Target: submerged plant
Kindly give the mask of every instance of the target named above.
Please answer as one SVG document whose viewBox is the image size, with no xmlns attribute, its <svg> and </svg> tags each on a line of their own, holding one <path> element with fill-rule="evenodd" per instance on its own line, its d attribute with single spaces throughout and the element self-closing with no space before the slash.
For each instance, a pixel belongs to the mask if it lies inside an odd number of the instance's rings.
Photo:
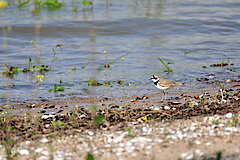
<svg viewBox="0 0 240 160">
<path fill-rule="evenodd" d="M 169 64 L 175 64 L 173 62 L 169 62 L 165 63 L 159 56 L 158 59 L 165 67 L 166 68 L 165 73 L 166 71 L 169 75 L 169 73 L 173 73 L 174 71 L 170 66 L 169 68 Z"/>
</svg>

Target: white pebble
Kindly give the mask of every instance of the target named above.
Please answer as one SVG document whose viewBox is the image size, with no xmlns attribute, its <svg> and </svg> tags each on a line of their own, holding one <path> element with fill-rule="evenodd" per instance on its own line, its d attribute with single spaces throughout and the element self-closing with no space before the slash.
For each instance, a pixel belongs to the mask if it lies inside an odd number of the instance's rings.
<svg viewBox="0 0 240 160">
<path fill-rule="evenodd" d="M 53 117 L 55 117 L 55 115 L 51 114 L 49 115 L 42 115 L 41 119 L 42 118 L 43 119 L 47 119 Z"/>
<path fill-rule="evenodd" d="M 50 155 L 49 154 L 49 152 L 47 151 L 42 151 L 41 153 L 46 156 Z"/>
<path fill-rule="evenodd" d="M 19 152 L 19 154 L 24 155 L 28 155 L 29 153 L 30 152 L 26 149 L 21 149 Z"/>
<path fill-rule="evenodd" d="M 50 141 L 46 138 L 42 138 L 41 141 L 42 143 L 46 143 Z"/>
<path fill-rule="evenodd" d="M 166 110 L 169 110 L 171 108 L 168 106 L 164 106 L 165 111 Z"/>
<path fill-rule="evenodd" d="M 148 133 L 152 131 L 152 129 L 147 127 L 143 127 L 142 130 L 143 133 Z"/>
<path fill-rule="evenodd" d="M 207 146 L 212 145 L 212 142 L 208 142 L 204 144 Z"/>
<path fill-rule="evenodd" d="M 37 152 L 38 153 L 43 151 L 43 148 L 38 148 L 34 150 L 36 151 L 34 152 Z"/>
<path fill-rule="evenodd" d="M 204 154 L 201 150 L 197 149 L 195 150 L 195 154 L 200 155 L 198 156 L 203 156 Z"/>
<path fill-rule="evenodd" d="M 238 128 L 234 127 L 227 127 L 226 126 L 225 131 L 234 132 L 238 132 L 239 131 Z"/>
<path fill-rule="evenodd" d="M 183 153 L 182 152 L 181 157 L 187 160 L 193 159 L 194 157 L 194 155 L 189 153 Z"/>
<path fill-rule="evenodd" d="M 227 118 L 232 118 L 233 116 L 233 114 L 232 113 L 228 113 L 224 116 Z"/>
<path fill-rule="evenodd" d="M 196 139 L 195 144 L 200 145 L 201 143 L 201 142 L 197 140 Z"/>
<path fill-rule="evenodd" d="M 91 136 L 95 135 L 94 134 L 94 132 L 92 131 L 88 131 L 87 134 Z"/>
<path fill-rule="evenodd" d="M 123 141 L 123 136 L 118 136 L 114 138 L 113 139 L 114 144 L 115 143 L 119 143 L 119 142 Z"/>
</svg>

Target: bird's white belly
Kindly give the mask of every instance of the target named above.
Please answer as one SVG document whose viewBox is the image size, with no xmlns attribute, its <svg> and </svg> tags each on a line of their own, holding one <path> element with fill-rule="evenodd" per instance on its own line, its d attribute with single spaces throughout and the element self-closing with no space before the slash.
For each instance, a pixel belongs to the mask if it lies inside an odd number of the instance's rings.
<svg viewBox="0 0 240 160">
<path fill-rule="evenodd" d="M 170 87 L 164 87 L 157 85 L 156 86 L 157 88 L 161 90 L 165 90 L 169 88 Z"/>
</svg>

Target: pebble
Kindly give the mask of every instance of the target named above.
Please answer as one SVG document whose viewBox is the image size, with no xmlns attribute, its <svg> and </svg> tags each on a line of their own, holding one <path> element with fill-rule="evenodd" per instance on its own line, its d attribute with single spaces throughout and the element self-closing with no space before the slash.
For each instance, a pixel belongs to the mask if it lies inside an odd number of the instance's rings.
<svg viewBox="0 0 240 160">
<path fill-rule="evenodd" d="M 142 132 L 145 133 L 150 133 L 152 130 L 152 128 L 146 127 L 142 127 Z"/>
<path fill-rule="evenodd" d="M 203 156 L 204 154 L 200 149 L 196 149 L 195 151 L 195 155 L 196 154 L 200 156 Z"/>
<path fill-rule="evenodd" d="M 238 128 L 234 127 L 227 127 L 226 126 L 225 131 L 234 132 L 238 132 L 239 131 Z"/>
<path fill-rule="evenodd" d="M 206 146 L 208 146 L 212 145 L 212 142 L 209 142 L 205 143 Z"/>
<path fill-rule="evenodd" d="M 46 143 L 50 141 L 46 138 L 42 138 L 41 141 L 42 143 Z"/>
<path fill-rule="evenodd" d="M 88 131 L 87 134 L 91 136 L 95 135 L 94 134 L 94 132 L 92 131 Z"/>
<path fill-rule="evenodd" d="M 46 156 L 50 155 L 49 154 L 49 152 L 47 151 L 42 151 L 41 153 Z"/>
<path fill-rule="evenodd" d="M 29 153 L 30 152 L 26 149 L 21 149 L 19 152 L 19 154 L 24 155 L 28 155 Z"/>
<path fill-rule="evenodd" d="M 43 114 L 41 118 L 43 119 L 46 119 L 55 117 L 55 115 L 53 114 L 45 114 L 44 115 Z"/>
<path fill-rule="evenodd" d="M 189 153 L 183 153 L 182 152 L 181 157 L 187 160 L 190 160 L 194 158 L 194 155 Z"/>
<path fill-rule="evenodd" d="M 43 151 L 43 148 L 38 148 L 34 150 L 36 151 L 34 152 L 37 152 L 38 153 Z"/>
<path fill-rule="evenodd" d="M 168 106 L 164 106 L 165 111 L 166 110 L 169 110 L 171 108 Z"/>
<path fill-rule="evenodd" d="M 233 114 L 232 113 L 228 113 L 224 116 L 227 118 L 232 118 L 233 116 Z"/>
<path fill-rule="evenodd" d="M 201 143 L 201 142 L 197 140 L 196 139 L 195 144 L 200 145 Z"/>
<path fill-rule="evenodd" d="M 163 108 L 158 106 L 153 105 L 149 107 L 146 107 L 146 109 L 157 110 L 161 110 Z"/>
</svg>

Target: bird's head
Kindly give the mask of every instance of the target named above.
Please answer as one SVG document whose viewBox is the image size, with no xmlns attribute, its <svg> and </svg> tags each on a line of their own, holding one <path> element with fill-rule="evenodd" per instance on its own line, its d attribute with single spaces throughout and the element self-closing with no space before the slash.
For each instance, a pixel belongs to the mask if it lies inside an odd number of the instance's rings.
<svg viewBox="0 0 240 160">
<path fill-rule="evenodd" d="M 150 79 L 154 82 L 158 81 L 159 79 L 159 77 L 155 75 L 153 75 Z"/>
</svg>

